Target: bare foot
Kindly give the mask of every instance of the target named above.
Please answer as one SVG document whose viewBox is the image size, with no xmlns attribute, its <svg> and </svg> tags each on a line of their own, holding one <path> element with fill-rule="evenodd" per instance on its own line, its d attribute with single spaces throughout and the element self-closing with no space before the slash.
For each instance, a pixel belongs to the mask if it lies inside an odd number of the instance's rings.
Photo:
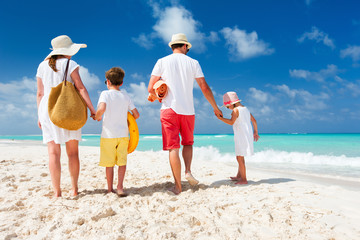
<svg viewBox="0 0 360 240">
<path fill-rule="evenodd" d="M 192 186 L 196 185 L 200 182 L 194 178 L 190 172 L 189 172 L 185 174 L 185 177 L 187 181 L 188 181 L 191 186 Z"/>
<path fill-rule="evenodd" d="M 117 195 L 120 197 L 125 197 L 129 195 L 123 191 L 125 190 L 121 189 L 117 189 Z"/>
<path fill-rule="evenodd" d="M 176 189 L 178 188 L 173 187 L 167 190 L 169 191 L 175 194 L 175 195 L 179 195 L 181 192 L 181 190 Z"/>
<path fill-rule="evenodd" d="M 77 196 L 78 194 L 78 189 L 74 190 L 72 190 L 72 196 Z"/>
<path fill-rule="evenodd" d="M 54 196 L 55 198 L 60 197 L 61 197 L 62 194 L 60 190 L 59 192 L 54 192 Z"/>
<path fill-rule="evenodd" d="M 117 194 L 117 192 L 113 189 L 110 190 L 108 189 L 107 193 L 113 193 Z"/>
<path fill-rule="evenodd" d="M 231 177 L 229 178 L 233 181 L 240 181 L 240 178 L 238 177 Z"/>
<path fill-rule="evenodd" d="M 240 180 L 234 184 L 238 184 L 243 185 L 248 184 L 248 181 L 246 180 Z"/>
</svg>

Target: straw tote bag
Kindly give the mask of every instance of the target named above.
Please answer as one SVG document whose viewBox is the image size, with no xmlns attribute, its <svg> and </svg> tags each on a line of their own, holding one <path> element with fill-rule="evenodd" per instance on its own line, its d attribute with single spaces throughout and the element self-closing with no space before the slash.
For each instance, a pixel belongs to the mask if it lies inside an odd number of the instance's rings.
<svg viewBox="0 0 360 240">
<path fill-rule="evenodd" d="M 50 120 L 57 126 L 69 130 L 77 130 L 84 126 L 87 120 L 87 106 L 85 102 L 78 91 L 72 83 L 66 80 L 70 60 L 68 60 L 65 72 L 62 83 L 52 88 L 49 96 L 48 105 L 48 109 Z"/>
</svg>

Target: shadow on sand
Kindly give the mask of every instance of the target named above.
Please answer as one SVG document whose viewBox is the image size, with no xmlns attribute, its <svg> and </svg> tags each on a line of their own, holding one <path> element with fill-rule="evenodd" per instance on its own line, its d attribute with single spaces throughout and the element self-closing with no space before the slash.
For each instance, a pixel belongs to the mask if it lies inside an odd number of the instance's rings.
<svg viewBox="0 0 360 240">
<path fill-rule="evenodd" d="M 214 182 L 208 186 L 212 188 L 217 188 L 224 185 L 236 187 L 243 187 L 251 185 L 270 184 L 276 184 L 288 182 L 295 181 L 295 179 L 285 178 L 272 178 L 268 179 L 264 179 L 259 181 L 253 181 L 249 180 L 247 185 L 235 184 L 235 183 L 236 182 L 229 179 L 222 180 Z"/>
<path fill-rule="evenodd" d="M 195 186 L 191 186 L 188 182 L 182 181 L 182 188 L 183 192 L 190 190 L 194 192 L 201 190 L 205 190 L 209 188 L 218 188 L 222 186 L 240 187 L 244 187 L 253 185 L 268 184 L 275 184 L 284 183 L 288 182 L 295 181 L 294 179 L 286 178 L 272 178 L 268 179 L 264 179 L 259 181 L 248 181 L 248 184 L 242 185 L 235 184 L 235 182 L 229 179 L 220 180 L 212 183 L 210 185 L 202 184 L 201 183 Z M 157 192 L 167 193 L 170 195 L 175 195 L 169 191 L 174 185 L 172 182 L 166 181 L 168 182 L 156 183 L 149 185 L 138 187 L 134 187 L 126 188 L 125 190 L 128 195 L 139 195 L 143 197 L 147 196 L 151 196 Z M 77 197 L 72 199 L 76 200 L 83 197 L 87 195 L 92 195 L 99 194 L 103 195 L 107 194 L 107 189 L 95 189 L 93 190 L 85 190 L 81 191 Z"/>
</svg>

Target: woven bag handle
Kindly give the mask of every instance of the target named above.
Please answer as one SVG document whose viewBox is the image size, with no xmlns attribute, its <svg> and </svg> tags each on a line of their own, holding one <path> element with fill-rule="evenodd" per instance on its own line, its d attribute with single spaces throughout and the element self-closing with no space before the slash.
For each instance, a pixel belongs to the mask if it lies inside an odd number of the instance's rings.
<svg viewBox="0 0 360 240">
<path fill-rule="evenodd" d="M 66 81 L 67 77 L 68 70 L 70 59 L 68 59 L 65 71 L 63 79 L 64 82 L 65 80 L 65 86 L 67 81 L 67 79 Z"/>
</svg>

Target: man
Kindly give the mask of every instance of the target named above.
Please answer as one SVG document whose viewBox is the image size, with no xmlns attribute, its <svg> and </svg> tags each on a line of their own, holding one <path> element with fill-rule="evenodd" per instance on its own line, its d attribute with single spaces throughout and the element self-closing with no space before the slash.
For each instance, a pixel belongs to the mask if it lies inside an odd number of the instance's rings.
<svg viewBox="0 0 360 240">
<path fill-rule="evenodd" d="M 169 159 L 175 183 L 174 187 L 171 191 L 176 194 L 180 194 L 182 190 L 181 183 L 181 163 L 179 154 L 180 144 L 180 140 L 179 133 L 181 136 L 181 143 L 183 147 L 182 155 L 185 163 L 185 177 L 191 185 L 195 185 L 199 182 L 191 175 L 191 165 L 193 152 L 195 115 L 193 100 L 193 84 L 195 79 L 205 97 L 214 109 L 215 115 L 222 116 L 222 112 L 218 107 L 216 103 L 212 92 L 205 80 L 204 76 L 198 61 L 186 56 L 187 53 L 192 46 L 187 40 L 185 34 L 179 33 L 173 35 L 169 45 L 174 53 L 158 60 L 153 69 L 149 83 L 148 90 L 150 94 L 155 94 L 153 87 L 155 83 L 161 79 L 168 85 L 168 95 L 162 100 L 162 104 L 160 118 L 162 127 L 163 147 L 164 150 L 169 150 Z"/>
</svg>

